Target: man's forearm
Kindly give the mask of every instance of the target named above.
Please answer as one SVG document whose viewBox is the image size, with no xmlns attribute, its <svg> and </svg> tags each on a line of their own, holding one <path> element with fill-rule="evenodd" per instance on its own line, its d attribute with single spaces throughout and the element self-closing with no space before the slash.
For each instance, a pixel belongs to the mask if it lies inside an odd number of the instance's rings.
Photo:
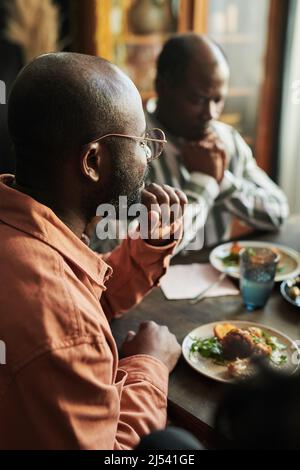
<svg viewBox="0 0 300 470">
<path fill-rule="evenodd" d="M 144 297 L 154 286 L 158 284 L 160 278 L 164 275 L 169 264 L 169 261 L 177 242 L 172 242 L 166 246 L 160 247 L 155 247 L 150 245 L 145 241 L 139 238 L 135 240 L 128 238 L 104 259 L 116 272 L 109 280 L 107 284 L 108 290 L 104 292 L 101 298 L 101 304 L 106 315 L 109 320 L 113 318 L 118 317 L 141 301 Z"/>
</svg>

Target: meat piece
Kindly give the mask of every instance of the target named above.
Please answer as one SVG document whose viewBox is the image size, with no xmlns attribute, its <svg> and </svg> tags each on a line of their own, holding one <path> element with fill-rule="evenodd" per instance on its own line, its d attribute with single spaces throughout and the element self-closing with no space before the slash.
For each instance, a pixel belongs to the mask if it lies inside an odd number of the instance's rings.
<svg viewBox="0 0 300 470">
<path fill-rule="evenodd" d="M 234 329 L 227 334 L 221 341 L 223 352 L 224 358 L 228 360 L 233 360 L 237 358 L 246 358 L 251 356 L 254 350 L 255 344 L 252 337 L 250 333 L 245 330 L 239 329 Z"/>
<path fill-rule="evenodd" d="M 259 336 L 261 330 L 254 328 L 251 330 L 235 329 L 230 331 L 221 341 L 222 346 L 223 350 L 224 358 L 228 360 L 233 360 L 238 358 L 243 359 L 255 355 L 268 357 L 272 352 L 272 348 L 266 344 L 263 340 L 261 336 Z"/>
</svg>

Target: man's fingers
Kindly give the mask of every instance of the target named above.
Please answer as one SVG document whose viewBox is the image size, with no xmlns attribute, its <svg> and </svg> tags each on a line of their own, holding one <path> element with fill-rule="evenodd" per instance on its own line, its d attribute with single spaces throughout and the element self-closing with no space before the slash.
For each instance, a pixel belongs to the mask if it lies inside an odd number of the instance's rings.
<svg viewBox="0 0 300 470">
<path fill-rule="evenodd" d="M 157 201 L 160 205 L 165 204 L 169 205 L 170 202 L 168 193 L 165 190 L 164 192 L 164 188 L 157 184 L 153 183 L 146 187 L 146 190 L 152 194 L 154 194 L 157 200 Z"/>
<path fill-rule="evenodd" d="M 147 207 L 148 213 L 148 239 L 157 240 L 168 240 L 171 236 L 173 239 L 174 232 L 181 231 L 182 218 L 185 206 L 188 202 L 186 195 L 179 189 L 175 189 L 168 185 L 158 186 L 160 185 L 152 184 L 142 192 L 142 203 Z"/>
<path fill-rule="evenodd" d="M 159 215 L 161 212 L 160 206 L 159 204 L 156 195 L 150 192 L 146 189 L 145 188 L 142 192 L 141 200 L 142 204 L 143 204 L 147 207 L 148 211 L 154 211 L 158 213 Z"/>
<path fill-rule="evenodd" d="M 155 195 L 157 201 L 160 206 L 160 210 L 161 216 L 162 227 L 164 227 L 168 225 L 170 220 L 170 198 L 168 192 L 162 187 L 156 184 L 151 184 L 146 188 L 148 192 L 150 192 Z"/>
<path fill-rule="evenodd" d="M 185 193 L 181 190 L 177 188 L 174 188 L 174 190 L 178 197 L 180 202 L 181 207 L 183 210 L 184 212 L 185 207 L 188 203 L 188 199 Z"/>
<path fill-rule="evenodd" d="M 158 326 L 156 322 L 152 321 L 148 321 L 150 320 L 146 321 L 143 321 L 140 325 L 139 330 L 142 330 L 146 328 L 156 328 Z"/>
<path fill-rule="evenodd" d="M 148 198 L 147 202 L 154 202 L 154 198 L 156 198 L 156 204 L 160 204 L 160 213 L 162 221 L 162 227 L 165 227 L 172 222 L 182 215 L 184 208 L 188 201 L 186 195 L 179 189 L 172 188 L 171 186 L 167 185 L 160 186 L 155 184 L 152 184 L 146 188 L 146 197 Z M 154 205 L 151 210 L 157 211 Z M 148 194 L 152 194 L 154 197 L 151 198 Z M 170 208 L 172 208 L 172 214 L 170 214 Z"/>
<path fill-rule="evenodd" d="M 181 191 L 171 187 L 168 185 L 164 185 L 163 187 L 166 192 L 168 193 L 170 201 L 170 208 L 172 209 L 171 214 L 171 218 L 170 222 L 172 223 L 182 216 L 183 210 L 182 210 L 184 205 L 185 205 L 184 201 L 185 199 L 187 203 L 186 196 Z"/>
<path fill-rule="evenodd" d="M 131 331 L 128 332 L 126 337 L 125 342 L 129 342 L 130 341 L 136 336 L 136 332 L 135 332 L 131 330 Z"/>
<path fill-rule="evenodd" d="M 199 147 L 207 150 L 215 148 L 214 147 L 214 142 L 210 140 L 202 140 L 198 142 L 197 145 Z"/>
<path fill-rule="evenodd" d="M 225 149 L 222 153 L 223 162 L 224 166 L 224 172 L 227 168 L 228 164 L 228 157 Z"/>
<path fill-rule="evenodd" d="M 159 239 L 160 237 L 160 225 L 161 223 L 160 216 L 157 212 L 153 211 L 150 211 L 148 215 L 149 228 L 150 234 L 150 238 L 153 239 Z"/>
<path fill-rule="evenodd" d="M 223 143 L 221 141 L 217 140 L 214 145 L 216 149 L 220 151 L 220 152 L 224 152 L 225 151 L 225 147 Z"/>
</svg>

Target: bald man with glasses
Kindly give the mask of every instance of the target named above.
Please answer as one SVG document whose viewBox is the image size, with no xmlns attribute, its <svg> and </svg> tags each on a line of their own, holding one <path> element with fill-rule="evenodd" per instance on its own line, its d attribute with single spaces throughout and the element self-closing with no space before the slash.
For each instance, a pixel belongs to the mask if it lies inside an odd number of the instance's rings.
<svg viewBox="0 0 300 470">
<path fill-rule="evenodd" d="M 168 378 L 180 355 L 180 345 L 166 327 L 145 321 L 137 331 L 130 331 L 123 344 L 121 360 L 109 324 L 110 320 L 119 316 L 141 301 L 165 272 L 181 231 L 182 215 L 187 199 L 181 191 L 155 185 L 145 188 L 146 169 L 150 159 L 158 157 L 165 142 L 165 135 L 157 129 L 145 135 L 145 120 L 140 96 L 132 82 L 116 67 L 102 59 L 76 54 L 47 54 L 36 59 L 23 70 L 16 80 L 9 99 L 8 124 L 16 155 L 16 175 L 3 175 L 0 179 L 0 259 L 1 339 L 6 343 L 7 363 L 0 367 L 0 449 L 133 449 L 142 437 L 166 426 Z M 120 195 L 126 198 L 128 207 L 141 202 L 148 212 L 147 217 L 157 222 L 149 228 L 147 238 L 129 237 L 115 250 L 104 257 L 93 252 L 82 240 L 84 234 L 99 205 L 110 205 L 118 209 Z M 162 204 L 178 206 L 177 217 L 162 228 L 161 210 Z"/>
</svg>

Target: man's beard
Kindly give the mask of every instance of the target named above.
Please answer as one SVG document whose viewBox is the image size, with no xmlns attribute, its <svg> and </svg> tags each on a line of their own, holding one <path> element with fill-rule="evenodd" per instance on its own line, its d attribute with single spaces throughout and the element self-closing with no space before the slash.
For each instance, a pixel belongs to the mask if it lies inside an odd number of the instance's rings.
<svg viewBox="0 0 300 470">
<path fill-rule="evenodd" d="M 110 204 L 114 207 L 116 215 L 116 219 L 119 220 L 124 218 L 124 217 L 126 213 L 126 218 L 131 218 L 128 216 L 128 212 L 130 209 L 130 207 L 136 204 L 140 204 L 141 200 L 141 187 L 138 187 L 128 195 L 124 193 L 120 194 L 110 201 Z M 126 197 L 126 201 L 125 205 L 123 204 L 124 200 L 124 196 Z"/>
<path fill-rule="evenodd" d="M 114 208 L 115 210 L 117 220 L 124 218 L 125 213 L 127 213 L 127 218 L 130 219 L 128 212 L 131 206 L 141 203 L 141 192 L 144 187 L 145 182 L 148 176 L 149 171 L 148 166 L 143 176 L 138 182 L 134 181 L 134 176 L 128 173 L 128 171 L 124 171 L 124 168 L 119 168 L 117 172 L 113 186 L 110 191 L 109 202 Z"/>
</svg>

